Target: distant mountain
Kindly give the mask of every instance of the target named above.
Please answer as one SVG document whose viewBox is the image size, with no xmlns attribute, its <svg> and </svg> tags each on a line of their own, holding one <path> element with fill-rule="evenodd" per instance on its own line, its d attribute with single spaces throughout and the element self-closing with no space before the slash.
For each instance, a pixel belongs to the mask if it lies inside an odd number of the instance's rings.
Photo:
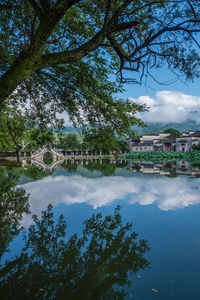
<svg viewBox="0 0 200 300">
<path fill-rule="evenodd" d="M 196 123 L 195 121 L 188 121 L 184 123 L 166 123 L 168 124 L 161 123 L 148 123 L 148 126 L 145 128 L 138 127 L 134 127 L 134 128 L 137 132 L 139 136 L 140 135 L 147 133 L 157 133 L 162 132 L 167 129 L 169 128 L 173 128 L 178 130 L 181 132 L 186 132 L 190 130 L 199 130 L 200 132 L 200 123 Z M 76 133 L 79 135 L 78 129 L 76 128 L 70 127 L 68 126 L 63 130 L 66 134 L 71 133 Z"/>
<path fill-rule="evenodd" d="M 72 126 L 69 126 L 65 127 L 66 128 L 62 131 L 65 132 L 70 133 L 74 133 L 78 132 L 77 128 L 71 127 Z"/>
<path fill-rule="evenodd" d="M 148 123 L 148 126 L 145 128 L 141 128 L 137 127 L 133 128 L 138 132 L 138 136 L 139 135 L 147 133 L 157 133 L 162 132 L 167 129 L 169 128 L 173 128 L 178 130 L 181 132 L 187 132 L 190 130 L 199 130 L 200 132 L 200 123 L 196 123 L 195 121 L 190 121 L 190 120 L 184 123 L 169 123 L 165 124 L 161 123 Z"/>
</svg>

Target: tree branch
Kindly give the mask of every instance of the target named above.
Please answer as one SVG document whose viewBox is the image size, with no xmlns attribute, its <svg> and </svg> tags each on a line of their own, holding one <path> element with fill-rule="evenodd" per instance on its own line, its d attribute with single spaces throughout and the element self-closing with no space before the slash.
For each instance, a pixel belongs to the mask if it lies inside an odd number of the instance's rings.
<svg viewBox="0 0 200 300">
<path fill-rule="evenodd" d="M 40 8 L 35 0 L 28 0 L 31 5 L 39 18 L 41 20 L 44 16 Z"/>
</svg>

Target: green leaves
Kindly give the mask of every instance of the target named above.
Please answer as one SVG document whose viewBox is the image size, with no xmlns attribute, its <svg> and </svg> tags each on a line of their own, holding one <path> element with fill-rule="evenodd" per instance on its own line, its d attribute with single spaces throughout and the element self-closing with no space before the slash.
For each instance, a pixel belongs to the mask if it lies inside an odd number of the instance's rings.
<svg viewBox="0 0 200 300">
<path fill-rule="evenodd" d="M 25 104 L 26 113 L 34 123 L 60 125 L 58 120 L 57 113 L 67 112 L 72 123 L 77 127 L 90 127 L 92 131 L 112 131 L 114 135 L 124 136 L 129 134 L 132 125 L 143 125 L 141 121 L 134 117 L 136 113 L 145 109 L 138 105 L 129 103 L 125 100 L 116 99 L 116 95 L 122 91 L 122 83 L 142 83 L 144 78 L 146 83 L 149 76 L 153 78 L 151 70 L 167 65 L 169 69 L 176 72 L 178 78 L 183 75 L 188 81 L 200 76 L 200 69 L 199 44 L 197 35 L 200 31 L 200 21 L 197 17 L 200 13 L 200 1 L 168 1 L 132 0 L 124 1 L 120 0 L 92 1 L 58 1 L 48 2 L 42 9 L 39 1 L 16 1 L 12 6 L 5 0 L 0 0 L 2 11 L 0 18 L 0 34 L 2 38 L 0 44 L 1 53 L 0 60 L 0 104 L 8 98 L 14 97 L 13 101 L 19 105 L 29 102 L 30 111 Z M 41 11 L 42 17 L 37 13 Z M 38 10 L 34 7 L 38 4 Z M 16 93 L 19 99 L 15 98 Z"/>
</svg>

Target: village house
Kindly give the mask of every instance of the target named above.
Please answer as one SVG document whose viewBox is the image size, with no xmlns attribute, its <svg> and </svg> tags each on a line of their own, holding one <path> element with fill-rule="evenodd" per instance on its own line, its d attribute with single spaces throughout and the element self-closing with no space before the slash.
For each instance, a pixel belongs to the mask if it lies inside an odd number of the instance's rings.
<svg viewBox="0 0 200 300">
<path fill-rule="evenodd" d="M 148 134 L 143 135 L 134 139 L 134 140 L 130 139 L 126 140 L 133 152 L 144 152 L 153 151 L 174 152 L 186 152 L 191 151 L 192 147 L 192 146 L 200 144 L 200 131 L 188 131 L 190 132 L 186 132 L 182 133 L 180 137 L 176 138 L 170 138 L 170 133 Z"/>
<path fill-rule="evenodd" d="M 187 152 L 191 150 L 193 145 L 197 145 L 200 144 L 200 131 L 190 131 L 188 134 L 184 133 L 181 137 L 177 138 L 176 139 L 176 151 L 179 152 Z"/>
<path fill-rule="evenodd" d="M 169 136 L 171 134 L 169 133 L 161 133 L 157 134 L 146 134 L 131 141 L 129 139 L 129 144 L 133 152 L 140 152 L 153 151 L 155 150 L 155 146 L 157 142 Z"/>
</svg>

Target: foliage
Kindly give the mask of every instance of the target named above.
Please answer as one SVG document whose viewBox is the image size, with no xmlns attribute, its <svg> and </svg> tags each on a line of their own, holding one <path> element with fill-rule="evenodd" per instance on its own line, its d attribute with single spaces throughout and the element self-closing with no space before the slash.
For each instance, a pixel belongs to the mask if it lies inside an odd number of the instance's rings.
<svg viewBox="0 0 200 300">
<path fill-rule="evenodd" d="M 25 148 L 28 142 L 27 141 L 28 137 L 27 136 L 27 125 L 25 117 L 22 114 L 20 110 L 17 110 L 13 108 L 8 108 L 5 110 L 0 112 L 0 150 L 3 151 L 12 150 L 16 151 L 18 160 L 19 162 L 19 151 L 23 148 Z"/>
<path fill-rule="evenodd" d="M 59 144 L 57 145 L 56 146 L 62 149 L 69 150 L 76 150 L 81 149 L 81 145 L 79 140 L 78 139 L 77 134 L 73 133 L 70 133 L 68 134 L 64 137 L 60 137 Z M 84 151 L 84 148 L 83 149 Z"/>
<path fill-rule="evenodd" d="M 0 151 L 15 151 L 17 154 L 18 163 L 20 159 L 20 151 L 34 150 L 47 144 L 52 144 L 54 140 L 53 129 L 44 126 L 41 128 L 37 126 L 32 128 L 28 118 L 22 114 L 22 111 L 17 109 L 15 106 L 6 106 L 0 113 Z"/>
<path fill-rule="evenodd" d="M 177 129 L 171 128 L 167 129 L 163 132 L 166 133 L 170 133 L 169 137 L 172 138 L 176 138 L 180 137 L 181 134 Z"/>
<path fill-rule="evenodd" d="M 149 77 L 154 78 L 151 70 L 167 65 L 179 78 L 182 74 L 188 80 L 199 76 L 199 43 L 196 37 L 200 29 L 200 21 L 198 17 L 200 12 L 200 2 L 195 0 L 181 1 L 161 0 L 157 1 L 143 0 L 74 0 L 70 1 L 62 0 L 17 0 L 11 3 L 7 0 L 0 0 L 1 13 L 0 18 L 0 32 L 1 36 L 0 49 L 0 104 L 8 100 L 22 104 L 30 118 L 37 122 L 57 122 L 56 112 L 68 111 L 69 118 L 75 126 L 81 125 L 88 130 L 88 123 L 92 134 L 101 133 L 112 130 L 115 136 L 129 135 L 132 125 L 143 125 L 143 123 L 134 116 L 138 111 L 142 111 L 146 108 L 129 100 L 118 99 L 114 96 L 122 90 L 121 82 L 141 82 Z"/>
<path fill-rule="evenodd" d="M 200 144 L 196 145 L 193 145 L 192 148 L 194 150 L 200 150 Z"/>
<path fill-rule="evenodd" d="M 149 250 L 146 240 L 138 240 L 138 234 L 132 230 L 132 223 L 123 224 L 121 216 L 119 211 L 119 207 L 115 209 L 115 214 L 103 217 L 102 214 L 91 215 L 93 216 L 84 223 L 84 229 L 80 238 L 75 234 L 65 241 L 65 236 L 66 224 L 63 216 L 60 216 L 57 223 L 54 222 L 51 206 L 44 212 L 41 221 L 34 215 L 34 220 L 35 224 L 29 227 L 28 232 L 25 236 L 25 246 L 20 256 L 16 259 L 7 263 L 2 269 L 0 273 L 3 280 L 0 287 L 1 295 L 6 299 L 44 299 L 124 299 L 126 294 L 124 290 L 118 287 L 123 287 L 129 283 L 129 273 L 134 274 L 141 269 L 149 268 L 149 263 L 144 257 L 145 252 Z M 9 264 L 9 270 L 5 269 Z"/>
<path fill-rule="evenodd" d="M 122 168 L 126 166 L 128 164 L 124 162 L 122 162 L 122 164 L 117 162 L 117 160 L 115 163 L 111 163 L 110 160 L 103 159 L 101 163 L 98 163 L 90 161 L 89 160 L 88 164 L 84 164 L 84 167 L 91 171 L 91 172 L 95 171 L 99 171 L 105 176 L 109 176 L 113 175 L 116 169 L 118 168 Z"/>
<path fill-rule="evenodd" d="M 91 131 L 86 132 L 85 135 L 84 141 L 88 144 L 89 148 L 89 149 L 93 149 L 98 151 L 102 151 L 106 152 L 113 151 L 129 150 L 129 146 L 126 142 L 121 139 L 117 138 L 116 137 L 111 128 L 110 129 L 106 128 L 107 129 L 100 130 L 100 132 L 97 130 L 91 132 Z"/>
<path fill-rule="evenodd" d="M 44 171 L 39 169 L 35 166 L 28 166 L 24 169 L 22 169 L 22 171 L 23 175 L 24 175 L 30 179 L 35 181 L 43 178 L 49 175 L 47 174 L 49 173 L 42 172 Z"/>
<path fill-rule="evenodd" d="M 29 142 L 28 149 L 33 150 L 37 149 L 43 146 L 44 145 L 50 144 L 51 145 L 54 141 L 54 137 L 53 130 L 52 128 L 44 127 L 42 128 L 38 127 L 34 127 L 31 129 L 29 129 Z"/>
<path fill-rule="evenodd" d="M 134 160 L 142 160 L 155 162 L 170 161 L 177 161 L 181 160 L 188 161 L 195 163 L 200 163 L 200 151 L 182 152 L 158 152 L 154 151 L 152 152 L 131 152 L 125 155 L 124 156 L 129 159 Z"/>
<path fill-rule="evenodd" d="M 0 258 L 3 253 L 7 250 L 10 243 L 16 235 L 18 235 L 20 228 L 20 222 L 22 219 L 22 215 L 29 212 L 29 208 L 28 199 L 29 197 L 26 192 L 23 188 L 17 188 L 15 187 L 18 182 L 19 178 L 19 174 L 5 167 L 0 167 Z"/>
<path fill-rule="evenodd" d="M 66 162 L 66 159 L 62 165 L 62 167 L 68 171 L 70 173 L 75 173 L 77 170 L 78 166 L 77 161 L 71 161 L 67 160 Z"/>
<path fill-rule="evenodd" d="M 43 156 L 43 163 L 47 165 L 49 165 L 53 162 L 53 158 L 51 153 L 50 152 L 46 152 Z"/>
</svg>

